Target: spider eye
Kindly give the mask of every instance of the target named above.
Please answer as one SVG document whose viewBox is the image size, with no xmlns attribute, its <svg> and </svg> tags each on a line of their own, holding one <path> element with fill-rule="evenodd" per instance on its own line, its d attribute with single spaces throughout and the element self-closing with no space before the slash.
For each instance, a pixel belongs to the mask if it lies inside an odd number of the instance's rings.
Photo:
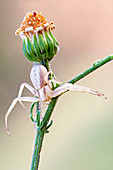
<svg viewBox="0 0 113 170">
<path fill-rule="evenodd" d="M 49 81 L 51 79 L 51 75 L 53 74 L 49 73 L 48 78 Z"/>
</svg>

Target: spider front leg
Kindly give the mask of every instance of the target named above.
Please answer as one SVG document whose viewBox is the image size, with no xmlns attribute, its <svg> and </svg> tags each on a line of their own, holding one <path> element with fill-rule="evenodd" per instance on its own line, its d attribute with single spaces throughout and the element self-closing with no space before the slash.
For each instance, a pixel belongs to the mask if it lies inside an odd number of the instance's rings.
<svg viewBox="0 0 113 170">
<path fill-rule="evenodd" d="M 34 95 L 38 97 L 37 91 L 32 87 L 28 84 L 26 83 L 22 83 L 24 84 L 21 84 L 18 95 L 18 97 L 14 99 L 7 112 L 5 116 L 5 122 L 7 131 L 10 137 L 10 135 L 8 127 L 8 117 L 15 105 L 16 105 L 17 101 L 19 101 L 22 106 L 28 111 L 22 102 L 24 101 L 31 102 L 36 102 L 40 100 L 34 97 L 21 97 L 24 87 L 25 87 Z"/>
<path fill-rule="evenodd" d="M 53 98 L 60 95 L 61 94 L 62 94 L 67 91 L 69 90 L 74 91 L 84 92 L 88 93 L 102 97 L 104 97 L 106 100 L 106 97 L 104 96 L 105 95 L 95 90 L 85 87 L 78 85 L 74 85 L 70 83 L 65 83 L 67 84 L 64 84 L 60 86 L 54 90 L 52 96 L 51 94 L 51 98 Z"/>
<path fill-rule="evenodd" d="M 22 83 L 19 90 L 18 97 L 21 97 L 23 91 L 25 87 L 30 91 L 33 95 L 38 96 L 38 93 L 37 92 L 33 87 L 26 83 Z"/>
<path fill-rule="evenodd" d="M 33 95 L 38 97 L 38 93 L 37 92 L 33 87 L 26 83 L 22 83 L 19 90 L 18 94 L 18 98 L 20 98 L 22 95 L 22 93 L 25 87 L 30 91 Z M 22 102 L 23 101 L 19 101 L 22 106 L 28 111 Z"/>
<path fill-rule="evenodd" d="M 19 98 L 15 98 L 9 108 L 5 116 L 5 121 L 6 129 L 8 133 L 9 136 L 11 136 L 10 131 L 9 133 L 8 123 L 8 119 L 9 115 L 14 107 L 19 100 L 20 104 L 24 101 L 29 102 L 37 102 L 40 100 L 38 98 L 32 97 L 21 97 Z M 23 104 L 22 106 L 24 106 Z"/>
</svg>

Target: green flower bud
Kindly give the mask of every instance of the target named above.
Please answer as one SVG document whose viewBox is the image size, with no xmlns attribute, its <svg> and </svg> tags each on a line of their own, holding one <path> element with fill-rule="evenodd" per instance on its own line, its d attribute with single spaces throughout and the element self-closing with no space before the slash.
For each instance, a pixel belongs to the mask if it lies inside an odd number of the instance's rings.
<svg viewBox="0 0 113 170">
<path fill-rule="evenodd" d="M 26 16 L 23 21 L 20 28 L 16 31 L 16 35 L 18 35 L 22 38 L 23 44 L 23 51 L 28 60 L 32 61 L 33 62 L 38 62 L 44 65 L 45 65 L 45 63 L 51 60 L 57 52 L 59 48 L 58 45 L 58 43 L 51 31 L 55 28 L 55 26 L 53 22 L 49 23 L 44 16 L 36 11 L 35 11 L 31 13 L 27 13 Z"/>
</svg>

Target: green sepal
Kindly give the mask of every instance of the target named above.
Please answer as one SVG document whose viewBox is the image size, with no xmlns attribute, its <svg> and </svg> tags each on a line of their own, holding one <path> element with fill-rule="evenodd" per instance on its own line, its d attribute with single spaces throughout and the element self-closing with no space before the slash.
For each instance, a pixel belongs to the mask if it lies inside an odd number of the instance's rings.
<svg viewBox="0 0 113 170">
<path fill-rule="evenodd" d="M 51 32 L 52 31 L 46 32 L 48 31 L 45 31 L 43 36 L 40 32 L 38 35 L 38 40 L 36 34 L 33 35 L 33 39 L 31 43 L 31 41 L 27 36 L 26 38 L 26 42 L 24 38 L 23 40 L 23 51 L 25 55 L 29 60 L 34 62 L 38 62 L 44 65 L 45 67 L 48 60 L 49 62 L 54 56 L 57 52 L 58 48 L 58 43 L 57 41 Z"/>
<path fill-rule="evenodd" d="M 29 54 L 34 61 L 38 61 L 37 57 L 36 59 L 36 54 L 34 50 L 33 44 L 31 42 L 27 36 L 27 50 L 29 53 Z"/>
<path fill-rule="evenodd" d="M 54 41 L 53 40 L 45 30 L 44 34 L 45 32 L 45 36 L 48 46 L 48 53 L 49 53 L 48 57 L 52 55 L 54 51 Z M 48 59 L 50 60 L 49 57 Z"/>
<path fill-rule="evenodd" d="M 57 52 L 58 48 L 58 46 L 55 46 L 54 49 L 54 56 Z"/>
<path fill-rule="evenodd" d="M 34 49 L 36 53 L 36 54 L 40 61 L 41 61 L 42 58 L 41 53 L 38 42 L 37 41 L 36 35 L 34 33 L 33 39 L 33 43 Z"/>
<path fill-rule="evenodd" d="M 56 45 L 54 46 L 54 50 L 53 54 L 49 55 L 49 61 L 54 57 L 57 52 L 58 49 Z"/>
<path fill-rule="evenodd" d="M 49 33 L 55 44 L 58 46 L 58 42 L 54 36 L 53 35 L 51 31 L 49 29 Z"/>
<path fill-rule="evenodd" d="M 39 33 L 38 40 L 39 47 L 41 51 L 41 55 L 44 57 L 48 56 L 48 48 L 47 43 L 44 39 L 44 38 L 41 33 Z"/>
<path fill-rule="evenodd" d="M 53 54 L 49 56 L 49 61 L 52 59 L 57 52 L 57 47 L 55 45 Z"/>
<path fill-rule="evenodd" d="M 24 55 L 29 59 L 27 60 L 34 61 L 31 57 L 27 51 L 27 49 L 25 39 L 23 39 L 23 49 Z"/>
</svg>

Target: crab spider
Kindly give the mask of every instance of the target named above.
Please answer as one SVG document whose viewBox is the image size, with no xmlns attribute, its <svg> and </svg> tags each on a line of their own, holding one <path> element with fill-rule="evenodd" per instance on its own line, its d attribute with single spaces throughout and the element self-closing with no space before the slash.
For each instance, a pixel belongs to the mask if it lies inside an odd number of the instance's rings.
<svg viewBox="0 0 113 170">
<path fill-rule="evenodd" d="M 29 102 L 41 102 L 46 103 L 51 101 L 51 98 L 57 97 L 58 96 L 69 90 L 73 91 L 77 91 L 90 93 L 99 96 L 105 96 L 97 91 L 90 89 L 89 88 L 77 85 L 72 85 L 74 84 L 68 83 L 62 84 L 62 83 L 55 80 L 54 79 L 50 80 L 49 77 L 51 73 L 47 71 L 46 67 L 40 64 L 35 64 L 32 68 L 30 73 L 30 77 L 33 85 L 34 85 L 34 88 L 29 85 L 30 84 L 25 83 L 21 84 L 20 89 L 18 95 L 18 97 L 14 99 L 7 112 L 5 116 L 5 122 L 7 131 L 10 137 L 10 133 L 8 127 L 8 117 L 12 110 L 18 101 L 26 110 L 26 108 L 22 102 L 24 101 Z M 22 97 L 21 98 L 24 87 L 25 87 L 35 96 L 33 97 Z M 55 85 L 57 84 L 60 86 L 52 90 L 54 85 Z"/>
</svg>

